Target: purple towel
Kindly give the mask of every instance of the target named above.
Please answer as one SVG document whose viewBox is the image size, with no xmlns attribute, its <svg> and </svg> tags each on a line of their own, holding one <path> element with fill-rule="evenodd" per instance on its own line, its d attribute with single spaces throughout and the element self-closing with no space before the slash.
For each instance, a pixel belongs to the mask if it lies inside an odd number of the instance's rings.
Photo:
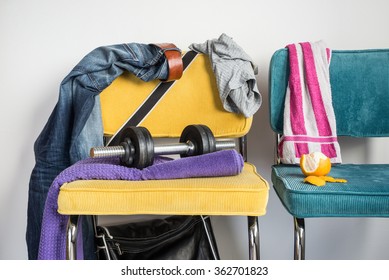
<svg viewBox="0 0 389 280">
<path fill-rule="evenodd" d="M 43 215 L 41 236 L 38 257 L 38 259 L 66 259 L 66 228 L 69 216 L 61 215 L 57 212 L 58 206 L 57 201 L 60 188 L 64 183 L 80 180 L 143 180 L 174 179 L 196 177 L 209 177 L 230 176 L 239 174 L 242 170 L 243 166 L 243 158 L 234 150 L 225 150 L 199 156 L 190 157 L 174 160 L 164 157 L 156 157 L 154 164 L 151 166 L 142 170 L 120 166 L 118 159 L 87 159 L 79 162 L 66 169 L 57 176 L 50 187 L 47 198 Z M 83 259 L 82 248 L 82 242 L 78 242 L 78 259 Z M 79 234 L 78 241 L 83 240 Z"/>
</svg>

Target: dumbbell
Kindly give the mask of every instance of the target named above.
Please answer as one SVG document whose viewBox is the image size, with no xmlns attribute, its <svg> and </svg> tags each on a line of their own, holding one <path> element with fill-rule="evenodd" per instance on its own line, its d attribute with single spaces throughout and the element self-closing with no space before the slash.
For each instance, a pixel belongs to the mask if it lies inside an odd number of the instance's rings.
<svg viewBox="0 0 389 280">
<path fill-rule="evenodd" d="M 113 157 L 120 157 L 121 164 L 131 167 L 142 169 L 153 164 L 155 155 L 169 155 L 178 154 L 182 157 L 200 155 L 209 153 L 224 149 L 235 149 L 235 141 L 231 139 L 216 140 L 210 128 L 204 125 L 189 125 L 183 130 L 178 143 L 162 144 L 155 144 L 149 131 L 144 127 L 128 127 L 124 129 L 120 136 L 120 145 L 116 146 L 98 147 L 91 148 L 90 155 L 92 158 Z"/>
</svg>

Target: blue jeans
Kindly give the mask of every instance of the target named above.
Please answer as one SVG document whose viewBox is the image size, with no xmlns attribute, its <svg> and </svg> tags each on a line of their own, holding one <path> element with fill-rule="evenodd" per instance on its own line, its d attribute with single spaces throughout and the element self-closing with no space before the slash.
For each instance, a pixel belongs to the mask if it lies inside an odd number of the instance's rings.
<svg viewBox="0 0 389 280">
<path fill-rule="evenodd" d="M 65 78 L 60 85 L 59 99 L 45 126 L 34 144 L 35 159 L 36 163 L 31 175 L 29 187 L 26 239 L 29 259 L 37 259 L 41 229 L 41 223 L 46 197 L 51 184 L 55 177 L 63 170 L 81 159 L 87 158 L 91 147 L 103 145 L 103 132 L 99 94 L 116 78 L 125 71 L 129 71 L 144 81 L 158 79 L 165 80 L 168 76 L 168 65 L 162 50 L 152 45 L 132 43 L 97 48 L 84 57 Z M 95 259 L 94 237 L 91 219 L 84 219 L 83 225 L 84 247 L 84 255 L 86 259 Z"/>
</svg>

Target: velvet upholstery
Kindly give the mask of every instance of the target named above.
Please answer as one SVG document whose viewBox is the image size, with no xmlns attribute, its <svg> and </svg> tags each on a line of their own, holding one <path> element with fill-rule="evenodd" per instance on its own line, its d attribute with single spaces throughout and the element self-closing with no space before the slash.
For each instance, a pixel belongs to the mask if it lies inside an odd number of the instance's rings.
<svg viewBox="0 0 389 280">
<path fill-rule="evenodd" d="M 245 162 L 242 172 L 235 176 L 205 177 L 159 180 L 108 180 L 78 180 L 62 184 L 58 196 L 58 212 L 62 215 L 135 215 L 139 214 L 168 215 L 250 215 L 248 229 L 250 258 L 259 258 L 259 245 L 257 217 L 265 215 L 269 193 L 268 183 L 257 173 L 254 165 Z M 212 131 L 215 137 L 230 138 L 242 137 L 248 133 L 252 123 L 252 117 L 248 118 L 240 114 L 229 113 L 223 109 L 210 61 L 207 56 L 199 54 L 186 69 L 183 74 L 139 125 L 147 128 L 154 138 L 180 137 L 185 126 L 192 124 L 206 124 Z M 100 94 L 104 134 L 111 137 L 148 97 L 159 81 L 143 82 L 127 74 L 123 74 Z M 203 167 L 210 169 L 209 161 Z M 170 173 L 176 174 L 177 170 L 170 169 Z M 183 172 L 190 170 L 194 166 L 189 166 Z M 179 141 L 169 141 L 169 143 L 176 143 Z"/>
<path fill-rule="evenodd" d="M 244 170 L 240 176 L 223 176 L 219 178 L 194 178 L 165 180 L 129 181 L 122 182 L 89 180 L 79 180 L 62 185 L 58 198 L 58 211 L 62 214 L 72 215 L 77 214 L 104 215 L 164 214 L 181 215 L 240 215 L 261 216 L 265 214 L 268 198 L 268 184 L 256 171 L 254 166 L 246 163 Z M 191 124 L 201 124 L 209 126 L 215 137 L 232 138 L 241 137 L 248 133 L 252 123 L 252 117 L 247 118 L 240 114 L 231 113 L 224 110 L 219 95 L 209 58 L 205 55 L 199 54 L 186 69 L 182 77 L 177 81 L 140 124 L 148 129 L 154 138 L 180 137 L 184 127 Z M 124 74 L 118 78 L 101 93 L 101 108 L 105 135 L 112 135 L 134 112 L 150 94 L 159 81 L 143 82 L 132 75 Z M 167 170 L 168 173 L 178 173 L 177 170 Z M 211 168 L 208 161 L 205 168 Z M 130 204 L 129 201 L 138 201 Z M 174 143 L 179 141 L 168 141 Z"/>
<path fill-rule="evenodd" d="M 337 123 L 337 131 L 338 135 L 362 137 L 370 137 L 389 136 L 389 49 L 379 49 L 375 50 L 333 50 L 330 66 L 330 80 L 332 91 L 332 97 L 334 110 Z M 289 72 L 288 52 L 287 49 L 279 49 L 273 56 L 271 61 L 269 86 L 270 90 L 270 121 L 272 129 L 276 132 L 282 134 L 283 128 L 283 109 Z"/>
<path fill-rule="evenodd" d="M 319 187 L 303 183 L 304 176 L 298 166 L 290 165 L 275 165 L 272 169 L 272 179 L 273 185 L 284 206 L 290 214 L 298 218 L 317 217 L 354 217 L 358 216 L 365 217 L 380 217 L 389 216 L 389 165 L 385 164 L 341 164 L 333 167 L 331 171 L 331 176 L 338 178 L 347 178 L 348 183 L 328 183 L 323 187 Z"/>
<path fill-rule="evenodd" d="M 185 71 L 185 74 L 178 80 L 174 84 L 159 102 L 139 125 L 147 127 L 153 137 L 180 137 L 182 131 L 187 125 L 194 124 L 200 124 L 207 125 L 212 131 L 215 137 L 239 137 L 247 134 L 250 129 L 252 122 L 252 117 L 247 118 L 240 114 L 232 114 L 223 109 L 223 105 L 217 89 L 216 79 L 213 74 L 210 59 L 205 54 L 198 54 Z M 113 135 L 139 107 L 145 101 L 156 86 L 158 85 L 159 81 L 155 80 L 147 82 L 141 80 L 131 73 L 125 73 L 113 81 L 114 82 L 100 94 L 103 126 L 105 135 Z"/>
<path fill-rule="evenodd" d="M 290 214 L 297 218 L 316 217 L 389 217 L 389 165 L 365 164 L 345 164 L 333 165 L 329 176 L 347 179 L 348 183 L 328 183 L 323 187 L 314 186 L 303 182 L 304 177 L 299 166 L 278 164 L 272 167 L 272 181 L 274 188 L 282 203 Z M 336 118 L 337 134 L 342 136 L 365 137 L 389 137 L 389 49 L 377 49 L 375 50 L 333 51 L 330 66 L 330 80 L 332 92 L 332 100 Z M 271 128 L 278 134 L 283 134 L 283 110 L 289 73 L 289 62 L 287 49 L 282 49 L 275 52 L 270 63 L 269 98 Z"/>
<path fill-rule="evenodd" d="M 173 215 L 239 215 L 260 216 L 265 215 L 269 188 L 267 182 L 258 174 L 254 165 L 245 162 L 242 172 L 238 176 L 190 178 L 163 180 L 134 181 L 118 180 L 80 180 L 62 185 L 58 200 L 58 212 L 64 215 L 81 214 L 108 215 L 150 214 Z"/>
</svg>

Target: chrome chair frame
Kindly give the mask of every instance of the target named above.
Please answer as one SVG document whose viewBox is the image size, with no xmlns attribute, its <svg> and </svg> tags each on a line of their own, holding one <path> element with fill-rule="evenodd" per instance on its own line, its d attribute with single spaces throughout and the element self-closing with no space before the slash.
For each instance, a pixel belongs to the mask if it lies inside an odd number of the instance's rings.
<svg viewBox="0 0 389 280">
<path fill-rule="evenodd" d="M 294 231 L 294 260 L 305 260 L 305 222 L 304 218 L 293 217 Z M 281 135 L 277 133 L 276 136 L 276 142 L 274 154 L 275 156 L 275 164 L 281 164 L 281 163 L 277 148 L 280 140 Z"/>
</svg>

